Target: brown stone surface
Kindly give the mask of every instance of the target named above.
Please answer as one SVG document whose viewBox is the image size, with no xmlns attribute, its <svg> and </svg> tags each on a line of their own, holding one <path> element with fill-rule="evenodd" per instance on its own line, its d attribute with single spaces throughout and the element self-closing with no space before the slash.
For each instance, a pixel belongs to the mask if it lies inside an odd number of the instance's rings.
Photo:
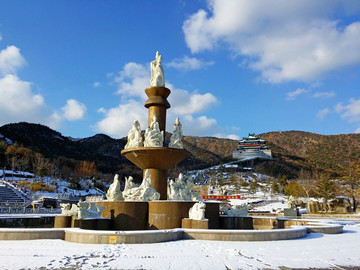
<svg viewBox="0 0 360 270">
<path fill-rule="evenodd" d="M 279 228 L 278 219 L 276 218 L 259 218 L 253 217 L 253 228 L 256 230 L 264 230 L 275 229 Z"/>
<path fill-rule="evenodd" d="M 145 90 L 146 95 L 147 93 L 148 99 L 145 104 L 145 107 L 148 108 L 148 126 L 151 126 L 150 125 L 153 120 L 153 116 L 156 115 L 160 130 L 165 132 L 166 130 L 166 110 L 171 107 L 170 106 L 169 102 L 167 101 L 167 97 L 169 96 L 171 92 L 168 88 L 164 87 L 160 87 L 155 86 L 144 89 Z"/>
<path fill-rule="evenodd" d="M 183 218 L 185 219 L 182 219 L 182 223 L 181 228 L 187 228 L 191 229 L 192 227 L 192 219 L 187 218 Z"/>
<path fill-rule="evenodd" d="M 152 181 L 152 186 L 156 191 L 160 193 L 160 200 L 167 200 L 167 182 L 168 174 L 167 170 L 151 169 L 149 169 L 149 174 L 151 175 Z M 144 172 L 145 174 L 145 169 Z"/>
<path fill-rule="evenodd" d="M 219 211 L 220 203 L 218 202 L 205 202 L 206 206 L 205 211 L 205 218 L 209 220 L 208 223 L 208 228 L 211 229 L 218 229 L 219 227 Z"/>
<path fill-rule="evenodd" d="M 72 216 L 66 216 L 58 215 L 60 216 L 55 216 L 54 227 L 55 228 L 62 228 L 71 227 Z"/>
<path fill-rule="evenodd" d="M 150 201 L 149 204 L 149 229 L 155 230 L 168 229 L 181 228 L 182 224 L 182 218 L 188 218 L 189 214 L 188 215 L 189 209 L 196 203 L 192 201 Z"/>
<path fill-rule="evenodd" d="M 77 216 L 72 216 L 71 225 L 72 228 L 79 228 L 80 226 L 80 219 L 77 218 Z"/>
<path fill-rule="evenodd" d="M 207 219 L 203 220 L 192 220 L 191 225 L 192 225 L 192 229 L 208 229 L 209 227 L 209 220 Z"/>
<path fill-rule="evenodd" d="M 220 229 L 236 229 L 249 230 L 253 229 L 253 218 L 251 217 L 240 217 L 224 216 L 220 216 Z"/>
<path fill-rule="evenodd" d="M 97 219 L 80 219 L 80 227 L 81 229 L 92 230 L 96 230 L 97 228 Z"/>
<path fill-rule="evenodd" d="M 148 202 L 141 202 L 121 201 L 117 202 L 105 201 L 100 202 L 95 203 L 105 208 L 102 213 L 101 218 L 111 218 L 110 230 L 146 230 L 148 225 L 148 219 L 147 221 L 148 213 Z"/>
<path fill-rule="evenodd" d="M 98 219 L 97 220 L 96 229 L 99 230 L 110 230 L 111 222 L 111 218 L 100 218 Z"/>
<path fill-rule="evenodd" d="M 140 147 L 136 148 L 129 148 L 121 151 L 121 154 L 125 156 L 129 160 L 135 164 L 135 165 L 144 170 L 147 169 L 152 169 L 167 170 L 173 167 L 178 163 L 189 156 L 191 154 L 187 151 L 182 149 L 178 149 L 165 147 Z"/>
<path fill-rule="evenodd" d="M 64 229 L 60 229 L 48 228 L 47 229 L 41 228 L 35 228 L 31 229 L 7 229 L 3 232 L 0 228 L 0 240 L 27 240 L 48 239 L 59 239 L 64 240 L 65 238 L 65 233 Z"/>
</svg>

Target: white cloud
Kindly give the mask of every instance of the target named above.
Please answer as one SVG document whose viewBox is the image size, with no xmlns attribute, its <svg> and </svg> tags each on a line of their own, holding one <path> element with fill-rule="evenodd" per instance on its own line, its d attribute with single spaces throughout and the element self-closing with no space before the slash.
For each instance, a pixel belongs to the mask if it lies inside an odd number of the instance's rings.
<svg viewBox="0 0 360 270">
<path fill-rule="evenodd" d="M 348 120 L 348 121 L 352 123 L 356 122 L 360 122 L 360 99 L 357 100 L 353 98 L 349 100 L 349 104 L 345 105 L 345 107 L 342 103 L 338 103 L 335 107 L 335 111 L 338 113 L 341 113 L 342 118 L 344 118 Z"/>
<path fill-rule="evenodd" d="M 20 51 L 17 47 L 13 46 L 8 46 L 7 48 L 0 51 L 0 74 L 6 75 L 7 74 L 15 74 L 17 70 L 18 69 L 24 66 L 26 63 L 25 59 L 21 56 Z"/>
<path fill-rule="evenodd" d="M 213 65 L 215 63 L 212 61 L 205 61 L 192 57 L 185 56 L 182 58 L 177 58 L 171 61 L 171 62 L 165 65 L 168 67 L 172 67 L 176 69 L 187 71 L 188 70 L 195 70 L 203 68 L 209 66 Z"/>
<path fill-rule="evenodd" d="M 330 112 L 330 109 L 326 108 L 325 108 L 321 110 L 317 113 L 316 117 L 320 120 L 324 119 L 326 115 L 327 116 Z"/>
<path fill-rule="evenodd" d="M 204 112 L 212 106 L 217 105 L 218 101 L 216 97 L 210 93 L 200 94 L 195 91 L 191 93 L 185 90 L 178 89 L 173 91 L 169 98 L 169 102 L 171 103 L 173 112 L 177 114 L 183 115 L 188 114 L 194 114 Z"/>
<path fill-rule="evenodd" d="M 114 136 L 121 137 L 127 136 L 127 132 L 131 129 L 133 121 L 137 119 L 140 123 L 142 129 L 145 129 L 147 126 L 147 117 L 148 113 L 143 103 L 141 103 L 135 100 L 131 99 L 124 104 L 121 104 L 117 107 L 106 110 L 103 108 L 101 108 L 101 112 L 105 113 L 105 118 L 97 123 L 95 127 L 96 131 L 100 131 Z"/>
<path fill-rule="evenodd" d="M 191 115 L 184 115 L 180 119 L 182 123 L 183 131 L 184 135 L 199 136 L 210 135 L 210 136 L 215 134 L 219 129 L 218 125 L 216 120 L 212 118 L 208 118 L 207 116 L 203 116 L 195 117 Z M 169 130 L 171 133 L 172 131 Z"/>
<path fill-rule="evenodd" d="M 132 63 L 127 63 L 114 79 L 118 86 L 117 93 L 122 95 L 126 97 L 139 97 L 144 100 L 148 99 L 147 98 L 144 89 L 150 86 L 150 68 L 146 68 L 143 65 L 131 62 Z"/>
<path fill-rule="evenodd" d="M 259 72 L 266 81 L 276 83 L 293 80 L 300 81 L 311 81 L 321 78 L 329 72 L 343 67 L 360 63 L 360 22 L 352 22 L 342 26 L 343 21 L 338 20 L 336 16 L 356 14 L 360 9 L 360 2 L 350 1 L 326 1 L 298 0 L 290 1 L 284 0 L 246 1 L 230 0 L 226 1 L 218 0 L 208 0 L 208 6 L 209 12 L 201 10 L 191 16 L 184 22 L 183 27 L 186 43 L 193 53 L 214 49 L 216 46 L 224 44 L 236 55 L 241 55 L 248 58 L 249 67 Z"/>
<path fill-rule="evenodd" d="M 317 92 L 313 94 L 314 99 L 315 98 L 319 98 L 323 99 L 330 98 L 335 96 L 335 92 L 331 91 L 329 92 Z"/>
<path fill-rule="evenodd" d="M 297 89 L 296 90 L 292 92 L 288 92 L 287 95 L 286 99 L 289 100 L 293 100 L 298 96 L 305 93 L 309 92 L 308 90 L 299 88 Z"/>
<path fill-rule="evenodd" d="M 224 138 L 234 140 L 240 140 L 240 137 L 238 135 L 234 134 L 227 135 L 220 133 L 215 134 L 215 137 L 222 138 Z"/>
<path fill-rule="evenodd" d="M 25 60 L 20 53 L 20 50 L 14 46 L 8 46 L 7 48 L 0 51 L 0 78 L 0 125 L 7 124 L 7 123 L 24 121 L 44 124 L 49 126 L 52 128 L 58 128 L 62 121 L 68 118 L 74 120 L 79 117 L 79 113 L 76 117 L 76 106 L 83 109 L 83 105 L 75 101 L 70 101 L 65 107 L 65 114 L 62 114 L 51 108 L 46 104 L 43 96 L 39 94 L 34 93 L 32 89 L 32 83 L 20 79 L 16 74 L 17 69 L 21 68 L 26 63 Z"/>
<path fill-rule="evenodd" d="M 360 127 L 359 127 L 353 132 L 356 133 L 360 133 Z"/>
<path fill-rule="evenodd" d="M 93 85 L 94 88 L 97 88 L 101 86 L 101 83 L 99 82 L 94 82 Z"/>
<path fill-rule="evenodd" d="M 69 121 L 74 121 L 83 119 L 86 112 L 86 106 L 78 101 L 73 99 L 69 99 L 64 107 L 62 107 L 63 115 L 64 118 Z"/>
</svg>

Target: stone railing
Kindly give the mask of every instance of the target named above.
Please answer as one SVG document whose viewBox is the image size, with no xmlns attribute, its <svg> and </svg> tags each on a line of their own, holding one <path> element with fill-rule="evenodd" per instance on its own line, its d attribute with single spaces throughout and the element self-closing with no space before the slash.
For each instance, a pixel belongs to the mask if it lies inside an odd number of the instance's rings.
<svg viewBox="0 0 360 270">
<path fill-rule="evenodd" d="M 1 207 L 0 205 L 0 214 L 61 214 L 61 209 L 53 208 L 37 208 L 31 209 L 33 208 L 19 207 L 14 207 L 10 206 L 6 207 Z"/>
</svg>

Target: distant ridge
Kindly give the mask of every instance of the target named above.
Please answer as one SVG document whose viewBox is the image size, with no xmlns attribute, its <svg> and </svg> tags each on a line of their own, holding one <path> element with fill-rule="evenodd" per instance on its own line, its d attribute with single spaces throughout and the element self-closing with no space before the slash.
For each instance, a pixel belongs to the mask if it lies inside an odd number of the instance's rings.
<svg viewBox="0 0 360 270">
<path fill-rule="evenodd" d="M 263 161 L 255 161 L 255 171 L 274 176 L 284 175 L 291 179 L 298 176 L 299 171 L 304 170 L 330 173 L 335 176 L 340 176 L 350 160 L 359 159 L 360 155 L 360 134 L 324 135 L 300 131 L 284 131 L 259 134 L 267 143 L 273 154 L 273 160 Z M 63 157 L 79 160 L 94 161 L 98 170 L 103 173 L 113 174 L 120 171 L 125 171 L 128 175 L 136 171 L 139 175 L 139 170 L 120 154 L 126 143 L 126 138 L 114 139 L 104 134 L 99 134 L 86 138 L 74 139 L 64 136 L 60 133 L 44 125 L 21 122 L 20 123 L 8 124 L 0 127 L 0 142 L 8 139 L 52 159 Z M 170 173 L 175 174 L 189 170 L 205 168 L 232 160 L 231 155 L 238 145 L 238 141 L 234 140 L 211 137 L 205 137 L 185 136 L 184 141 L 184 147 L 193 155 L 176 166 Z M 0 163 L 5 163 L 4 156 L 0 159 Z M 166 142 L 171 134 L 166 133 Z M 6 164 L 0 164 L 2 167 Z"/>
</svg>

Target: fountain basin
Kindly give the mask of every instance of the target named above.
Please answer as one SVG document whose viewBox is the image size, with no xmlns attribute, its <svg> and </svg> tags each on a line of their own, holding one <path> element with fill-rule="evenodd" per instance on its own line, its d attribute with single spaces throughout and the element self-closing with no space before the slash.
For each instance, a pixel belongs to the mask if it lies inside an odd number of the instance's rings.
<svg viewBox="0 0 360 270">
<path fill-rule="evenodd" d="M 173 148 L 163 147 L 139 147 L 137 148 L 130 148 L 122 150 L 121 153 L 123 155 L 129 160 L 137 166 L 143 170 L 148 169 L 152 169 L 167 170 L 173 167 L 178 163 L 191 155 L 187 150 Z"/>
</svg>

